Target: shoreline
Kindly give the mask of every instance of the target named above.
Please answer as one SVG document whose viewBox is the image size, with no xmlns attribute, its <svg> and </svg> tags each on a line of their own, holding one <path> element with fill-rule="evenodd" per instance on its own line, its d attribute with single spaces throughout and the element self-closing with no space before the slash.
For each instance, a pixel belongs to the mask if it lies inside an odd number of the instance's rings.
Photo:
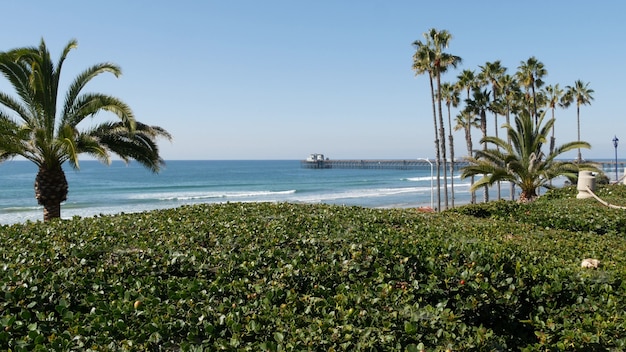
<svg viewBox="0 0 626 352">
<path fill-rule="evenodd" d="M 352 204 L 337 202 L 312 202 L 292 201 L 288 200 L 284 201 L 276 201 L 269 200 L 265 201 L 236 201 L 214 202 L 201 202 L 168 206 L 155 207 L 142 209 L 113 210 L 107 211 L 100 208 L 90 209 L 85 208 L 86 211 L 82 214 L 74 214 L 64 215 L 63 206 L 61 212 L 61 220 L 71 220 L 75 218 L 90 218 L 104 216 L 113 216 L 139 214 L 149 212 L 165 210 L 171 210 L 187 206 L 204 205 L 209 205 L 235 204 L 240 203 L 244 204 L 249 203 L 271 203 L 276 204 L 280 203 L 295 204 L 308 204 L 312 205 L 321 204 L 351 207 L 357 207 L 386 210 L 399 209 L 415 209 L 422 212 L 436 212 L 436 207 L 431 208 L 430 201 L 424 202 L 399 203 L 395 204 L 370 206 L 358 204 Z M 0 221 L 0 226 L 9 226 L 19 224 L 25 224 L 29 222 L 39 222 L 43 221 L 43 207 L 38 207 L 38 209 L 32 209 L 29 214 L 36 212 L 37 219 L 32 216 L 28 216 L 19 221 L 9 222 Z M 470 204 L 469 200 L 460 202 L 455 199 L 455 208 Z M 450 207 L 444 210 L 454 209 Z"/>
</svg>

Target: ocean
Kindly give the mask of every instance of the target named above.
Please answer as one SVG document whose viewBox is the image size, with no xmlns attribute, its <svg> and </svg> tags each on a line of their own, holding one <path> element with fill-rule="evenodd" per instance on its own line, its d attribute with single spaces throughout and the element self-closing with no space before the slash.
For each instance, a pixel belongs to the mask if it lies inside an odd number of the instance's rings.
<svg viewBox="0 0 626 352">
<path fill-rule="evenodd" d="M 62 205 L 62 218 L 83 217 L 105 214 L 132 213 L 199 203 L 256 202 L 320 203 L 381 208 L 401 208 L 431 206 L 431 193 L 434 207 L 437 207 L 436 190 L 431 187 L 431 170 L 429 165 L 414 170 L 380 169 L 313 169 L 301 168 L 299 160 L 167 161 L 164 169 L 155 175 L 134 161 L 127 165 L 118 159 L 108 166 L 93 160 L 80 161 L 80 170 L 75 170 L 66 165 L 65 169 L 69 187 L 68 199 Z M 0 225 L 42 220 L 43 211 L 34 197 L 34 180 L 38 169 L 32 162 L 21 160 L 11 160 L 0 163 Z M 454 197 L 456 206 L 470 203 L 469 179 L 461 179 L 457 171 L 454 176 Z M 614 181 L 615 164 L 602 158 L 605 173 Z M 509 185 L 504 182 L 501 186 L 501 198 L 509 199 Z M 623 176 L 624 160 L 619 160 L 619 179 Z M 494 185 L 490 191 L 490 200 L 498 199 Z M 564 179 L 556 179 L 555 187 L 563 186 Z M 477 201 L 482 201 L 482 190 L 477 192 Z M 444 205 L 442 189 L 442 206 Z"/>
<path fill-rule="evenodd" d="M 431 170 L 429 166 L 417 170 L 375 169 L 311 169 L 301 168 L 299 160 L 207 161 L 167 161 L 164 169 L 155 175 L 134 161 L 127 165 L 121 161 L 114 161 L 108 166 L 96 161 L 80 161 L 80 170 L 76 171 L 69 166 L 65 168 L 69 189 L 68 199 L 62 205 L 62 218 L 83 217 L 105 214 L 132 213 L 199 203 L 260 202 L 324 203 L 379 208 L 431 206 Z M 13 160 L 0 163 L 0 225 L 42 220 L 42 208 L 35 199 L 33 186 L 37 168 L 32 162 L 21 160 Z M 457 175 L 454 179 L 455 187 L 455 203 L 469 203 L 469 180 L 460 180 Z M 433 193 L 435 207 L 437 203 L 435 189 Z M 508 196 L 508 189 L 503 188 L 503 195 Z"/>
</svg>

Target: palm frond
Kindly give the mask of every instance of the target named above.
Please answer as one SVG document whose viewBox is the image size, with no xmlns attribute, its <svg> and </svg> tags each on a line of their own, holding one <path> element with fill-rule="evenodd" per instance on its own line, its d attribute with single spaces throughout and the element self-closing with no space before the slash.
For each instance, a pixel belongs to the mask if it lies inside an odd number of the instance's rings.
<svg viewBox="0 0 626 352">
<path fill-rule="evenodd" d="M 89 135 L 97 139 L 102 146 L 111 152 L 117 155 L 126 162 L 133 159 L 154 172 L 158 172 L 164 163 L 159 154 L 158 146 L 154 138 L 158 137 L 171 138 L 170 134 L 160 127 L 154 126 L 149 126 L 141 123 L 137 124 L 136 129 L 132 132 L 120 122 L 109 122 L 98 126 L 90 131 Z"/>
<path fill-rule="evenodd" d="M 84 71 L 77 76 L 71 84 L 66 94 L 64 105 L 61 115 L 63 118 L 62 124 L 67 123 L 71 123 L 64 120 L 70 119 L 76 115 L 75 110 L 80 94 L 85 86 L 93 79 L 99 75 L 104 73 L 109 72 L 118 77 L 121 75 L 121 69 L 117 65 L 110 63 L 99 63 L 101 64 L 94 65 Z"/>
<path fill-rule="evenodd" d="M 1 103 L 10 109 L 15 110 L 24 121 L 33 127 L 40 122 L 35 118 L 38 116 L 39 106 L 34 96 L 30 80 L 30 68 L 22 62 L 18 62 L 19 56 L 13 51 L 5 53 L 0 53 L 0 71 L 3 75 L 13 86 L 18 97 L 22 100 L 23 104 L 21 104 L 16 100 L 6 94 L 3 93 Z"/>
<path fill-rule="evenodd" d="M 108 152 L 105 147 L 101 144 L 99 140 L 93 136 L 86 133 L 79 133 L 76 137 L 76 148 L 80 153 L 84 153 L 93 157 L 104 164 L 108 166 L 111 162 L 110 156 Z M 78 161 L 75 161 L 72 166 L 77 169 L 79 168 Z M 70 164 L 73 164 L 72 160 L 69 160 Z"/>
<path fill-rule="evenodd" d="M 554 119 L 545 120 L 545 111 L 537 118 L 538 124 L 534 124 L 529 113 L 522 110 L 515 118 L 514 127 L 505 123 L 510 144 L 499 138 L 490 136 L 484 138 L 480 141 L 497 147 L 475 151 L 476 157 L 470 160 L 470 165 L 464 168 L 461 177 L 482 175 L 481 179 L 472 186 L 472 191 L 483 185 L 492 185 L 498 181 L 509 181 L 520 187 L 524 196 L 531 197 L 536 196 L 535 189 L 539 187 L 550 187 L 550 181 L 556 177 L 561 176 L 571 177 L 577 173 L 581 166 L 570 162 L 558 161 L 555 157 L 573 149 L 591 147 L 587 142 L 572 142 L 566 143 L 556 148 L 547 155 L 541 150 L 554 123 Z"/>
<path fill-rule="evenodd" d="M 67 115 L 63 117 L 63 122 L 72 126 L 76 126 L 86 118 L 91 117 L 102 111 L 107 111 L 112 113 L 118 117 L 125 125 L 128 129 L 132 130 L 136 127 L 136 123 L 134 115 L 131 108 L 125 103 L 119 99 L 108 95 L 96 93 L 82 95 L 74 100 L 74 104 L 69 109 Z"/>
<path fill-rule="evenodd" d="M 0 92 L 0 106 L 3 106 L 12 111 L 26 124 L 31 127 L 36 127 L 36 121 L 35 117 L 31 115 L 31 111 L 27 108 L 20 102 L 4 92 Z"/>
</svg>

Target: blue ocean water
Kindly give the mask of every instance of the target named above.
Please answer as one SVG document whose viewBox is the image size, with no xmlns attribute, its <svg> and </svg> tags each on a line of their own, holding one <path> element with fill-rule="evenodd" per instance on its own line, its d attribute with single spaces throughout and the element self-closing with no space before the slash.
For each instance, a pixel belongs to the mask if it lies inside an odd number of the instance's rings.
<svg viewBox="0 0 626 352">
<path fill-rule="evenodd" d="M 62 218 L 83 217 L 104 214 L 131 213 L 163 208 L 172 208 L 187 204 L 233 202 L 278 202 L 342 204 L 369 207 L 400 207 L 431 206 L 431 167 L 415 170 L 341 169 L 301 169 L 299 160 L 258 161 L 238 161 L 167 161 L 166 166 L 159 174 L 154 174 L 136 163 L 125 164 L 121 161 L 114 161 L 109 167 L 96 161 L 82 161 L 78 172 L 69 167 L 65 169 L 69 185 L 68 200 L 62 204 Z M 27 161 L 8 161 L 0 164 L 0 225 L 41 220 L 42 210 L 34 197 L 34 180 L 37 170 L 35 165 Z M 455 198 L 458 203 L 467 203 L 469 199 L 469 182 L 455 177 Z"/>
</svg>

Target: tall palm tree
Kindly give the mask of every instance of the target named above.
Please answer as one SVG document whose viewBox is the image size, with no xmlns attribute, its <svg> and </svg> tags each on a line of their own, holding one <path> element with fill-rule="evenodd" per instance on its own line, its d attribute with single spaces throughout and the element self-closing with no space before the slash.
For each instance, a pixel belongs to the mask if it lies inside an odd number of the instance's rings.
<svg viewBox="0 0 626 352">
<path fill-rule="evenodd" d="M 560 88 L 558 83 L 554 85 L 549 85 L 545 87 L 545 92 L 547 99 L 547 106 L 551 111 L 551 118 L 555 120 L 555 108 L 563 106 L 562 99 L 564 94 L 564 90 Z M 552 129 L 550 141 L 550 152 L 553 153 L 555 146 L 555 127 L 556 123 L 554 123 Z"/>
<path fill-rule="evenodd" d="M 589 88 L 589 83 L 585 83 L 580 80 L 576 80 L 573 86 L 566 86 L 566 92 L 564 96 L 564 104 L 567 108 L 572 102 L 576 101 L 577 113 L 577 124 L 578 140 L 580 141 L 581 138 L 580 133 L 580 105 L 590 105 L 593 98 L 594 89 Z M 581 151 L 578 149 L 577 161 L 580 162 L 582 161 Z"/>
<path fill-rule="evenodd" d="M 443 52 L 443 49 L 447 48 L 452 36 L 448 31 L 444 30 L 440 31 L 434 28 L 422 34 L 426 41 L 416 41 L 412 44 L 416 49 L 413 59 L 413 68 L 417 74 L 422 74 L 428 72 L 431 83 L 431 94 L 433 101 L 434 124 L 438 134 L 435 142 L 436 146 L 437 157 L 438 209 L 441 209 L 440 178 L 441 161 L 443 161 L 444 191 L 445 207 L 448 208 L 447 173 L 447 159 L 445 143 L 445 129 L 443 121 L 442 104 L 442 100 L 440 95 L 441 79 L 441 74 L 445 72 L 450 67 L 456 67 L 461 61 L 460 57 Z M 438 109 L 439 122 L 437 122 L 437 114 L 434 107 L 436 102 Z M 437 85 L 435 90 L 432 81 L 434 78 Z"/>
<path fill-rule="evenodd" d="M 497 117 L 499 114 L 504 116 L 506 113 L 506 104 L 502 97 L 495 98 L 491 101 L 488 106 L 488 110 L 493 113 L 494 117 L 494 123 L 495 137 L 499 137 L 498 130 L 501 128 L 498 124 Z M 498 200 L 502 199 L 501 184 L 500 180 L 496 184 L 496 195 Z"/>
<path fill-rule="evenodd" d="M 522 96 L 518 82 L 513 75 L 505 74 L 499 78 L 499 85 L 501 89 L 502 96 L 502 101 L 505 107 L 505 123 L 510 126 L 510 117 L 511 113 L 516 113 L 520 110 L 519 105 L 522 100 Z M 510 200 L 515 200 L 515 183 L 510 182 L 509 196 Z M 510 137 L 507 134 L 507 143 L 511 143 Z"/>
<path fill-rule="evenodd" d="M 437 98 L 439 121 L 439 137 L 441 141 L 440 145 L 443 162 L 444 191 L 445 207 L 448 208 L 447 175 L 447 158 L 445 144 L 445 131 L 442 108 L 441 85 L 441 74 L 447 71 L 450 66 L 456 68 L 462 61 L 460 57 L 442 51 L 448 47 L 452 36 L 447 30 L 437 30 L 433 28 L 424 34 L 435 55 L 433 65 L 433 69 L 436 76 L 437 84 Z"/>
<path fill-rule="evenodd" d="M 498 118 L 499 108 L 501 104 L 499 104 L 501 87 L 500 86 L 500 78 L 506 73 L 506 67 L 502 66 L 500 61 L 499 60 L 492 62 L 488 62 L 484 65 L 479 67 L 481 71 L 478 78 L 484 83 L 491 84 L 492 94 L 493 95 L 489 110 L 493 112 L 494 118 L 494 126 L 495 136 L 498 137 L 498 129 L 499 131 Z M 501 184 L 498 182 L 496 187 L 497 191 L 497 199 L 501 199 Z"/>
<path fill-rule="evenodd" d="M 92 79 L 103 73 L 121 74 L 120 67 L 110 63 L 96 64 L 86 69 L 71 82 L 60 111 L 57 115 L 57 101 L 59 97 L 59 85 L 62 66 L 69 52 L 78 45 L 74 39 L 65 46 L 55 66 L 43 39 L 38 47 L 23 47 L 0 53 L 0 72 L 11 83 L 18 97 L 0 92 L 0 113 L 0 162 L 19 155 L 36 164 L 38 169 L 35 181 L 35 197 L 44 209 L 44 221 L 60 217 L 61 203 L 67 199 L 68 185 L 62 165 L 66 162 L 75 169 L 79 168 L 78 156 L 84 153 L 109 164 L 111 152 L 125 161 L 135 160 L 156 173 L 164 163 L 159 154 L 156 142 L 157 137 L 171 138 L 168 132 L 158 126 L 148 126 L 136 120 L 130 107 L 116 97 L 98 93 L 86 93 L 82 90 Z M 93 117 L 100 112 L 111 112 L 118 120 L 92 124 L 87 130 L 79 130 L 78 125 L 87 118 Z"/>
<path fill-rule="evenodd" d="M 497 102 L 501 93 L 502 89 L 500 80 L 502 76 L 506 73 L 506 67 L 502 66 L 500 61 L 498 60 L 494 62 L 488 62 L 482 66 L 478 66 L 482 69 L 479 75 L 479 79 L 485 83 L 491 84 L 491 88 L 493 97 L 493 102 Z M 499 130 L 498 121 L 498 109 L 491 109 L 494 114 L 495 132 L 495 136 L 498 137 L 498 128 Z"/>
<path fill-rule="evenodd" d="M 539 61 L 533 56 L 526 60 L 521 62 L 516 74 L 520 85 L 526 88 L 527 94 L 529 90 L 533 93 L 528 101 L 532 101 L 533 107 L 532 111 L 529 107 L 529 113 L 535 118 L 535 124 L 538 124 L 538 117 L 536 89 L 541 87 L 544 83 L 542 78 L 547 75 L 547 71 L 545 68 L 543 63 Z"/>
<path fill-rule="evenodd" d="M 521 190 L 520 201 L 533 201 L 537 196 L 536 190 L 540 187 L 551 188 L 550 181 L 558 176 L 575 177 L 580 168 L 595 170 L 594 166 L 564 161 L 560 161 L 556 158 L 564 153 L 577 148 L 590 148 L 589 143 L 581 141 L 570 142 L 557 147 L 554 151 L 545 156 L 542 150 L 542 145 L 546 142 L 555 119 L 549 120 L 543 125 L 544 113 L 542 113 L 536 124 L 527 112 L 522 112 L 515 118 L 515 127 L 506 124 L 507 134 L 511 139 L 511 144 L 502 139 L 491 136 L 482 140 L 500 147 L 502 149 L 492 148 L 476 152 L 476 158 L 471 161 L 470 165 L 464 168 L 461 177 L 466 177 L 472 175 L 484 175 L 472 187 L 476 188 L 485 185 L 492 185 L 499 180 L 514 182 Z"/>
<path fill-rule="evenodd" d="M 435 148 L 435 160 L 437 172 L 436 183 L 437 181 L 437 209 L 441 210 L 441 154 L 440 143 L 438 131 L 438 126 L 436 110 L 434 82 L 434 73 L 432 69 L 432 63 L 434 60 L 434 53 L 428 45 L 418 40 L 413 43 L 413 46 L 417 49 L 413 56 L 413 63 L 412 67 L 416 75 L 428 74 L 431 96 L 431 102 L 433 117 L 433 122 L 435 138 L 434 140 Z"/>
<path fill-rule="evenodd" d="M 451 111 L 451 107 L 458 107 L 460 100 L 460 95 L 458 89 L 451 83 L 446 82 L 441 85 L 441 91 L 440 95 L 445 102 L 447 108 L 448 122 L 448 129 L 449 133 L 448 138 L 450 150 L 450 171 L 451 179 L 450 177 L 451 189 L 451 205 L 454 209 L 455 204 L 454 203 L 455 198 L 454 187 L 454 172 L 455 168 L 454 145 L 454 141 L 452 132 Z"/>
<path fill-rule="evenodd" d="M 471 70 L 465 69 L 457 76 L 457 82 L 456 84 L 459 91 L 465 91 L 466 95 L 465 99 L 467 100 L 470 99 L 470 94 L 472 89 L 478 85 L 478 78 L 475 73 L 475 72 Z"/>
<path fill-rule="evenodd" d="M 487 151 L 487 140 L 486 142 L 487 133 L 486 112 L 488 109 L 490 102 L 490 92 L 486 90 L 474 89 L 473 92 L 472 98 L 466 101 L 466 109 L 472 113 L 480 119 L 480 129 L 482 133 L 482 139 L 483 151 Z M 483 195 L 483 201 L 488 203 L 489 199 L 489 189 L 487 185 L 485 185 Z M 472 183 L 472 189 L 475 190 L 476 188 Z"/>
<path fill-rule="evenodd" d="M 457 76 L 456 88 L 460 91 L 465 91 L 466 96 L 465 98 L 465 102 L 469 101 L 471 97 L 470 93 L 478 84 L 479 86 L 478 78 L 473 70 L 465 69 Z M 473 120 L 477 121 L 470 112 L 463 110 L 459 116 L 457 116 L 457 125 L 454 129 L 460 129 L 459 124 L 462 124 L 465 132 L 466 143 L 469 143 L 468 157 L 472 157 L 473 150 L 471 146 L 472 143 L 471 138 L 471 128 L 479 126 L 477 122 L 474 125 L 469 123 L 471 115 Z M 471 190 L 471 204 L 476 204 L 476 193 Z M 470 176 L 470 183 L 474 184 L 474 176 Z M 463 121 L 467 121 L 467 123 L 463 123 Z"/>
<path fill-rule="evenodd" d="M 454 128 L 455 131 L 463 129 L 464 133 L 466 142 L 467 151 L 467 155 L 466 159 L 472 158 L 473 154 L 473 147 L 472 136 L 471 132 L 472 128 L 480 128 L 480 119 L 476 117 L 476 115 L 468 109 L 464 109 L 455 117 L 456 124 Z M 471 190 L 471 204 L 476 204 L 476 192 L 473 190 Z M 474 176 L 470 175 L 472 186 L 474 182 Z"/>
</svg>

